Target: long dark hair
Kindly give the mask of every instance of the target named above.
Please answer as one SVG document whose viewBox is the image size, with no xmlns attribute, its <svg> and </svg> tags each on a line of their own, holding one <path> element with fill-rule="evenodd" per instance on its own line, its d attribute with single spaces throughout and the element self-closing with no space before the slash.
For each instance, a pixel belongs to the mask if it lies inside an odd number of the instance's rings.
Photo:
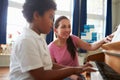
<svg viewBox="0 0 120 80">
<path fill-rule="evenodd" d="M 75 59 L 76 53 L 76 48 L 70 35 L 69 38 L 67 40 L 67 48 L 73 60 Z M 58 18 L 57 19 L 55 22 L 55 26 L 53 27 L 58 28 L 59 24 L 60 21 L 64 19 L 70 20 L 68 18 L 64 16 L 61 16 Z"/>
</svg>

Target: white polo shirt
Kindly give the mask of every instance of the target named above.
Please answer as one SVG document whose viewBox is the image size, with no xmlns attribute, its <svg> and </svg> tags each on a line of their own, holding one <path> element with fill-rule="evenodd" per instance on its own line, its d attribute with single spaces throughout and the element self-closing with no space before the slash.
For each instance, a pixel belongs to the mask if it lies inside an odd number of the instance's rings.
<svg viewBox="0 0 120 80">
<path fill-rule="evenodd" d="M 49 51 L 48 51 L 46 42 L 45 41 L 42 37 L 35 32 L 29 28 L 25 28 L 25 30 L 23 32 L 16 41 L 13 46 L 10 60 L 10 76 L 9 74 L 10 80 L 34 80 L 30 74 L 29 75 L 28 71 L 42 67 L 44 67 L 45 70 L 49 70 L 52 69 L 52 62 Z"/>
</svg>

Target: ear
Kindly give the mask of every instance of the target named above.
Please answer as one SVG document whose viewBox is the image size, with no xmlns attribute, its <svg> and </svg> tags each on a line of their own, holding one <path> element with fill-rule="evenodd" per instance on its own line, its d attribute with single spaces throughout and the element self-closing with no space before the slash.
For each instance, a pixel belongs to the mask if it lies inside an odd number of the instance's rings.
<svg viewBox="0 0 120 80">
<path fill-rule="evenodd" d="M 57 29 L 55 28 L 54 27 L 54 32 L 57 33 Z"/>
<path fill-rule="evenodd" d="M 57 38 L 57 30 L 58 29 L 54 28 L 55 35 Z"/>
<path fill-rule="evenodd" d="M 36 20 L 40 18 L 40 16 L 38 12 L 36 10 L 33 14 L 33 19 Z"/>
</svg>

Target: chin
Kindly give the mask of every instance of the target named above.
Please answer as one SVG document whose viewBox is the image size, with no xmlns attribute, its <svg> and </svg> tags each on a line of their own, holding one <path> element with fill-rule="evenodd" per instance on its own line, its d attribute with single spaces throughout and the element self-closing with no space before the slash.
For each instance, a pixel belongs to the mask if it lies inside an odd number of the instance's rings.
<svg viewBox="0 0 120 80">
<path fill-rule="evenodd" d="M 70 37 L 63 37 L 63 39 L 68 39 Z"/>
<path fill-rule="evenodd" d="M 48 31 L 44 34 L 49 34 L 51 32 L 49 31 Z"/>
</svg>

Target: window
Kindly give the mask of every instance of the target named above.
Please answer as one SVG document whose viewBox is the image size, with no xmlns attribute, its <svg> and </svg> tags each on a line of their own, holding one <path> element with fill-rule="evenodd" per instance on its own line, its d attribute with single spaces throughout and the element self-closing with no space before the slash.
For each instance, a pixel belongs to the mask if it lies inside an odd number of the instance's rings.
<svg viewBox="0 0 120 80">
<path fill-rule="evenodd" d="M 67 17 L 69 20 L 70 18 L 71 24 L 72 26 L 72 18 L 73 4 L 73 0 L 55 0 L 55 1 L 57 5 L 57 10 L 55 16 L 55 20 L 59 17 L 63 15 Z M 54 40 L 56 38 L 54 34 Z"/>
<path fill-rule="evenodd" d="M 104 3 L 103 5 L 104 1 L 105 0 L 87 0 L 87 7 L 88 11 L 87 9 L 88 14 L 94 14 L 99 15 L 103 15 L 103 14 L 104 10 L 103 12 L 104 8 Z M 93 2 L 94 2 L 94 3 L 93 4 Z"/>
<path fill-rule="evenodd" d="M 55 0 L 55 1 L 57 4 L 57 10 L 60 11 L 69 11 L 70 13 L 71 9 L 71 0 L 63 0 L 65 1 L 61 0 Z"/>
<path fill-rule="evenodd" d="M 22 4 L 26 1 L 24 0 L 9 0 L 11 1 L 19 3 L 23 3 Z"/>
<path fill-rule="evenodd" d="M 24 18 L 23 19 L 23 14 L 21 13 L 23 2 L 24 4 L 25 0 L 9 0 L 8 16 L 7 27 L 7 43 L 9 43 L 11 39 L 9 39 L 9 35 L 12 35 L 12 39 L 14 40 L 18 34 L 22 31 L 22 28 L 28 25 L 28 24 Z M 106 7 L 105 2 L 107 0 L 87 0 L 87 24 L 90 25 L 94 25 L 95 27 L 95 31 L 100 30 L 96 33 L 99 35 L 99 39 L 103 38 L 104 37 L 103 33 L 104 34 L 105 16 L 105 5 Z M 59 16 L 63 15 L 66 16 L 72 21 L 72 15 L 73 7 L 73 0 L 55 0 L 55 1 L 57 5 L 57 9 L 55 17 L 55 21 Z M 71 26 L 72 24 L 72 23 L 71 21 Z M 14 31 L 13 29 L 14 27 Z M 66 3 L 68 4 L 65 4 Z"/>
<path fill-rule="evenodd" d="M 73 1 L 74 0 L 55 0 L 55 1 L 57 5 L 57 9 L 55 17 L 55 21 L 59 16 L 65 15 L 63 16 L 67 16 L 71 21 L 72 16 L 71 18 L 72 14 L 70 13 L 72 13 Z M 68 4 L 65 4 L 66 3 Z"/>
<path fill-rule="evenodd" d="M 22 9 L 15 8 L 13 7 L 9 7 L 8 9 L 9 15 L 8 13 L 7 26 L 7 34 L 8 38 L 9 38 L 10 34 L 12 39 L 8 39 L 7 38 L 7 43 L 11 43 L 11 40 L 14 41 L 18 35 L 22 32 L 22 28 L 26 26 L 27 24 L 26 20 L 24 19 L 22 14 L 21 11 Z"/>
<path fill-rule="evenodd" d="M 14 41 L 21 32 L 23 28 L 24 27 L 28 26 L 28 24 L 24 18 L 22 12 L 21 13 L 23 2 L 24 4 L 25 0 L 9 0 L 8 16 L 7 25 L 7 43 L 12 43 L 10 42 Z M 72 3 L 73 0 L 55 0 L 55 1 L 57 5 L 57 9 L 55 17 L 55 21 L 56 19 L 57 18 L 62 15 L 66 16 L 71 20 L 72 7 L 73 3 L 72 5 L 73 1 Z M 65 4 L 66 3 L 68 4 Z"/>
<path fill-rule="evenodd" d="M 105 6 L 105 0 L 87 0 L 87 24 L 90 25 L 94 25 L 95 27 L 94 31 L 96 31 L 98 36 L 97 35 L 98 39 L 102 39 L 104 37 L 104 33 L 105 19 L 105 8 L 106 4 Z"/>
<path fill-rule="evenodd" d="M 8 14 L 7 21 L 7 42 L 8 44 L 15 40 L 17 37 L 22 31 L 23 27 L 27 26 L 27 23 L 23 16 L 22 11 L 22 5 L 24 2 L 24 0 L 16 1 L 18 0 L 9 0 Z"/>
</svg>

